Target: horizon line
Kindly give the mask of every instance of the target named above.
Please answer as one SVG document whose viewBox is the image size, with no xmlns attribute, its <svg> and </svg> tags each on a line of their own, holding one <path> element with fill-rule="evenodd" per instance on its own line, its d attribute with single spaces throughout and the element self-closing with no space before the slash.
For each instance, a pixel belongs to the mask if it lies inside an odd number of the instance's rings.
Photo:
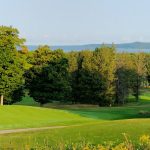
<svg viewBox="0 0 150 150">
<path fill-rule="evenodd" d="M 122 42 L 114 43 L 116 42 L 108 43 L 103 42 L 101 43 L 92 43 L 78 44 L 54 44 L 56 45 L 52 44 L 45 44 L 47 43 L 39 44 L 28 44 L 28 43 L 24 45 L 29 46 L 41 46 L 45 45 L 50 46 L 77 46 L 92 45 L 102 45 L 102 44 L 107 45 L 111 45 L 115 44 L 113 45 L 126 44 L 141 43 L 146 44 L 150 44 L 150 42 L 143 42 L 139 41 L 136 41 L 132 42 Z"/>
</svg>

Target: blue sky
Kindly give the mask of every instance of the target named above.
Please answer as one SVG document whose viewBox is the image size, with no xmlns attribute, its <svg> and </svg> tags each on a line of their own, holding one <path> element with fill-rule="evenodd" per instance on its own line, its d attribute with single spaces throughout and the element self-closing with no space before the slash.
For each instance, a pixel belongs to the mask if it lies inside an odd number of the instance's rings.
<svg viewBox="0 0 150 150">
<path fill-rule="evenodd" d="M 55 45 L 78 44 L 101 43 L 117 43 L 139 41 L 150 42 L 150 0 L 0 0 L 0 24 L 3 25 L 11 26 L 18 28 L 21 36 L 27 39 L 27 44 L 44 44 Z"/>
</svg>

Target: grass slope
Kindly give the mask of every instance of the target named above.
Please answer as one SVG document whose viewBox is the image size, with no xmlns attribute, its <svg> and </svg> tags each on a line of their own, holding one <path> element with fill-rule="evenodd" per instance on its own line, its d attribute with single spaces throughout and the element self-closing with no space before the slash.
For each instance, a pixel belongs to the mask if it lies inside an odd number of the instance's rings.
<svg viewBox="0 0 150 150">
<path fill-rule="evenodd" d="M 132 140 L 136 142 L 139 137 L 144 134 L 150 134 L 150 119 L 140 114 L 141 111 L 146 111 L 150 112 L 150 95 L 149 90 L 141 96 L 141 100 L 137 103 L 134 102 L 125 106 L 121 107 L 114 107 L 108 108 L 104 107 L 100 108 L 94 107 L 96 108 L 87 107 L 89 108 L 73 107 L 62 107 L 63 110 L 24 106 L 5 106 L 0 109 L 0 118 L 1 122 L 0 129 L 9 128 L 28 127 L 32 127 L 52 125 L 65 125 L 80 124 L 80 126 L 71 126 L 66 128 L 46 130 L 33 132 L 19 133 L 4 135 L 0 135 L 0 145 L 4 147 L 9 147 L 9 143 L 15 147 L 19 148 L 29 144 L 32 148 L 38 143 L 40 145 L 45 145 L 45 144 L 53 146 L 53 147 L 61 145 L 61 143 L 68 143 L 89 142 L 94 144 L 101 143 L 105 141 L 114 141 L 119 142 L 123 140 L 123 136 L 122 133 L 127 133 Z M 50 103 L 47 107 L 51 107 Z"/>
<path fill-rule="evenodd" d="M 0 109 L 0 130 L 5 129 L 24 128 L 32 127 L 36 127 L 62 125 L 68 125 L 80 123 L 83 123 L 89 120 L 90 122 L 90 120 L 81 116 L 76 114 L 70 113 L 67 111 L 63 110 L 51 109 L 38 107 L 24 106 L 20 106 L 15 105 L 11 106 L 1 106 Z"/>
</svg>

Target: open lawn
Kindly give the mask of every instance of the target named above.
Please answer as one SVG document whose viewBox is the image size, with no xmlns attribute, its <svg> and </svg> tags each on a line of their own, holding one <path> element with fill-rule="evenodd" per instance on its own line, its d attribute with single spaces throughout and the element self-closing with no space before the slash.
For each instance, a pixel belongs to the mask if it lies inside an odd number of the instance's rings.
<svg viewBox="0 0 150 150">
<path fill-rule="evenodd" d="M 11 106 L 1 106 L 0 109 L 0 130 L 7 129 L 26 128 L 48 126 L 68 125 L 77 124 L 88 122 L 91 120 L 87 119 L 89 118 L 83 117 L 77 114 L 71 113 L 65 110 L 51 109 L 38 107 L 24 106 L 13 105 Z"/>
<path fill-rule="evenodd" d="M 138 102 L 133 102 L 124 106 L 116 107 L 94 107 L 90 106 L 87 108 L 82 106 L 78 107 L 78 105 L 69 107 L 68 105 L 62 107 L 57 109 L 26 106 L 20 106 L 16 105 L 12 106 L 5 106 L 0 108 L 0 121 L 1 119 L 0 130 L 5 129 L 22 128 L 33 127 L 52 126 L 67 125 L 67 128 L 53 129 L 43 130 L 9 134 L 0 135 L 0 146 L 5 147 L 15 147 L 18 149 L 27 145 L 30 145 L 30 147 L 35 147 L 39 145 L 50 145 L 56 148 L 63 146 L 64 143 L 74 143 L 85 142 L 95 144 L 102 143 L 110 141 L 120 142 L 124 140 L 123 133 L 126 133 L 135 143 L 141 135 L 146 134 L 150 134 L 150 121 L 149 117 L 150 107 L 150 97 L 149 90 L 141 96 L 141 100 L 137 103 Z M 54 104 L 49 104 L 45 107 L 54 107 Z M 55 107 L 57 108 L 57 104 Z M 76 125 L 78 126 L 71 126 Z"/>
<path fill-rule="evenodd" d="M 141 135 L 150 133 L 150 119 L 132 119 L 130 120 L 124 120 L 110 121 L 95 123 L 91 123 L 84 125 L 79 126 L 56 129 L 47 130 L 32 132 L 21 133 L 9 134 L 1 135 L 0 138 L 1 143 L 2 147 L 6 147 L 10 145 L 8 144 L 11 143 L 11 146 L 19 148 L 20 147 L 25 147 L 25 145 L 30 145 L 30 147 L 35 147 L 35 145 L 49 145 L 53 147 L 61 146 L 61 144 L 65 144 L 78 143 L 87 143 L 98 144 L 111 141 L 118 142 L 118 143 L 123 141 L 124 140 L 123 133 L 125 133 L 135 142 L 138 140 Z"/>
</svg>

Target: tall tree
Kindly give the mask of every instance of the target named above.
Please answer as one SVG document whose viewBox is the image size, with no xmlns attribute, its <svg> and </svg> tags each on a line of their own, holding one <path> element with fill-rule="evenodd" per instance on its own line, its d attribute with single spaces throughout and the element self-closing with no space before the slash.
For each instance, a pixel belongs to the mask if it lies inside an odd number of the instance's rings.
<svg viewBox="0 0 150 150">
<path fill-rule="evenodd" d="M 71 53 L 70 56 L 72 57 L 69 59 L 74 61 L 71 63 L 70 64 L 69 70 L 71 71 L 72 79 L 72 90 L 73 102 L 77 103 L 86 103 L 97 104 L 100 97 L 100 95 L 102 88 L 102 84 L 100 75 L 92 69 L 92 60 L 93 52 L 86 50 L 87 51 L 82 51 L 77 54 L 79 55 L 74 55 L 77 53 Z"/>
<path fill-rule="evenodd" d="M 51 58 L 48 59 L 50 60 L 46 63 L 43 63 L 43 65 L 36 65 L 30 68 L 30 70 L 26 72 L 26 78 L 27 86 L 29 90 L 29 95 L 34 98 L 34 100 L 38 102 L 42 105 L 49 102 L 53 101 L 60 101 L 64 100 L 69 99 L 70 94 L 71 90 L 69 79 L 68 66 L 68 60 L 64 57 L 64 53 L 62 51 L 58 50 L 53 52 L 52 53 Z M 40 60 L 38 61 L 42 62 L 43 62 L 43 57 L 42 56 L 42 61 Z"/>
<path fill-rule="evenodd" d="M 105 83 L 106 88 L 105 89 L 102 94 L 103 98 L 103 101 L 100 101 L 99 104 L 102 105 L 112 105 L 114 103 L 115 99 L 115 85 L 116 77 L 115 79 L 116 65 L 116 51 L 114 46 L 110 47 L 103 46 L 102 48 L 96 48 L 96 50 L 94 52 L 93 59 L 94 65 L 94 69 L 98 72 L 99 72 L 102 77 L 102 79 Z"/>
<path fill-rule="evenodd" d="M 150 54 L 148 54 L 150 53 L 146 54 L 146 75 L 147 81 L 147 85 L 150 86 Z"/>
<path fill-rule="evenodd" d="M 130 53 L 126 53 L 122 52 L 124 53 L 118 53 L 117 56 L 117 62 L 116 79 L 116 101 L 114 101 L 118 104 L 125 104 L 123 103 L 127 102 L 128 97 L 130 92 L 130 87 L 133 80 L 135 74 L 135 70 L 133 68 L 132 61 L 130 55 Z"/>
<path fill-rule="evenodd" d="M 134 97 L 135 96 L 137 101 L 139 101 L 140 89 L 142 81 L 145 80 L 146 74 L 146 61 L 145 63 L 146 58 L 144 53 L 134 53 L 136 54 L 132 54 L 131 57 L 133 64 L 133 68 L 135 71 L 135 72 L 132 85 L 131 85 L 134 93 Z"/>
<path fill-rule="evenodd" d="M 19 36 L 19 31 L 16 29 L 11 27 L 1 26 L 0 27 L 0 89 L 1 101 L 1 105 L 3 105 L 3 98 L 7 101 L 9 96 L 18 88 L 23 84 L 23 69 L 21 65 L 20 64 L 18 57 L 17 47 L 22 45 L 24 41 L 24 39 L 21 39 Z"/>
</svg>

